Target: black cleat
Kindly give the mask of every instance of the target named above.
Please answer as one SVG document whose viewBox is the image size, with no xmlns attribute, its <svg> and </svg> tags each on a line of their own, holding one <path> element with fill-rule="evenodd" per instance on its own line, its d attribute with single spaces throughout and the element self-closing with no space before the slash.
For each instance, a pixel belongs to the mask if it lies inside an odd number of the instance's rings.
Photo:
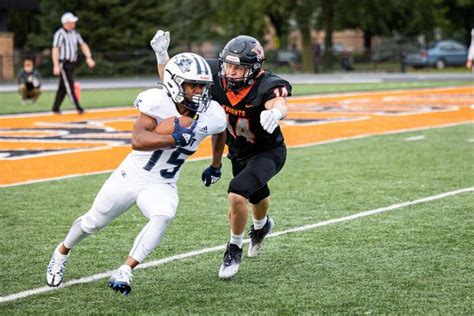
<svg viewBox="0 0 474 316">
<path fill-rule="evenodd" d="M 271 232 L 275 225 L 275 223 L 273 219 L 269 217 L 267 217 L 267 221 L 265 225 L 261 229 L 257 230 L 255 230 L 253 224 L 249 232 L 250 241 L 248 251 L 248 257 L 254 257 L 258 256 L 261 251 L 262 244 L 264 239 L 267 234 Z"/>
<path fill-rule="evenodd" d="M 219 275 L 220 279 L 227 279 L 233 277 L 238 271 L 242 258 L 242 249 L 235 244 L 227 243 L 227 247 L 224 255 L 223 262 L 220 268 Z"/>
</svg>

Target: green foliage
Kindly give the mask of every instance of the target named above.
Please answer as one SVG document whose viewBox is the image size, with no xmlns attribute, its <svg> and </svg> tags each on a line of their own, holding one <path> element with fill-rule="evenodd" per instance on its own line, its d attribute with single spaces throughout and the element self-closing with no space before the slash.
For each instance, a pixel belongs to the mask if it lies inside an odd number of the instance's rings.
<svg viewBox="0 0 474 316">
<path fill-rule="evenodd" d="M 317 29 L 326 31 L 326 47 L 331 47 L 331 32 L 349 28 L 360 28 L 364 33 L 365 48 L 369 51 L 372 36 L 396 37 L 399 42 L 412 41 L 417 35 L 425 35 L 427 40 L 433 39 L 435 34 L 458 39 L 469 45 L 474 9 L 474 2 L 470 0 L 388 0 L 384 1 L 366 0 L 353 1 L 349 0 L 229 0 L 225 2 L 217 0 L 183 0 L 179 2 L 168 0 L 159 1 L 145 0 L 128 1 L 124 0 L 70 1 L 42 0 L 39 12 L 26 12 L 11 10 L 9 14 L 9 28 L 17 33 L 15 41 L 16 48 L 24 48 L 49 59 L 53 33 L 60 25 L 60 17 L 66 11 L 71 11 L 79 16 L 78 29 L 95 53 L 103 53 L 103 58 L 98 64 L 97 75 L 128 74 L 141 67 L 142 58 L 131 57 L 125 62 L 113 54 L 137 56 L 153 55 L 148 43 L 158 28 L 171 31 L 172 37 L 170 55 L 183 51 L 194 51 L 215 57 L 228 40 L 240 34 L 249 34 L 263 41 L 272 41 L 276 47 L 287 50 L 290 31 L 300 30 L 303 45 L 302 56 L 302 72 L 315 72 L 311 30 Z M 196 45 L 206 41 L 212 42 L 212 52 L 199 52 Z M 325 62 L 331 69 L 333 60 L 330 50 L 326 50 Z M 271 39 L 263 36 L 269 34 L 270 27 L 277 32 Z"/>
<path fill-rule="evenodd" d="M 52 291 L 1 304 L 3 314 L 97 313 L 120 314 L 267 314 L 275 315 L 314 314 L 471 314 L 473 307 L 473 226 L 472 209 L 474 194 L 466 193 L 359 219 L 266 239 L 261 256 L 252 259 L 244 257 L 239 274 L 229 282 L 219 281 L 217 274 L 223 252 L 214 252 L 148 269 L 135 271 L 131 296 L 125 297 L 108 290 L 105 279 Z M 276 232 L 472 186 L 472 145 L 465 140 L 473 137 L 471 125 L 462 126 L 369 138 L 289 150 L 286 166 L 271 182 L 272 196 L 271 214 L 277 221 Z M 0 189 L 0 225 L 2 262 L 0 296 L 44 286 L 44 274 L 51 254 L 58 242 L 64 237 L 73 221 L 87 210 L 108 175 L 96 175 Z M 226 187 L 230 177 L 230 164 L 225 160 L 222 180 L 210 188 L 203 188 L 199 173 L 210 161 L 198 161 L 185 164 L 179 183 L 180 203 L 176 218 L 169 227 L 161 245 L 147 258 L 147 262 L 207 247 L 224 244 L 228 237 Z M 72 252 L 65 276 L 67 281 L 117 268 L 123 261 L 146 220 L 137 208 L 133 207 L 101 232 L 86 239 Z M 422 134 L 426 140 L 408 143 L 404 138 Z"/>
<path fill-rule="evenodd" d="M 50 48 L 54 31 L 61 26 L 60 17 L 65 11 L 70 11 L 79 17 L 77 27 L 83 37 L 93 50 L 98 51 L 104 50 L 117 51 L 128 51 L 148 48 L 148 44 L 156 29 L 156 22 L 161 12 L 154 1 L 99 0 L 95 1 L 58 1 L 46 0 L 41 2 L 41 13 L 38 17 L 42 27 L 41 34 L 31 34 L 32 47 L 41 48 Z"/>
</svg>

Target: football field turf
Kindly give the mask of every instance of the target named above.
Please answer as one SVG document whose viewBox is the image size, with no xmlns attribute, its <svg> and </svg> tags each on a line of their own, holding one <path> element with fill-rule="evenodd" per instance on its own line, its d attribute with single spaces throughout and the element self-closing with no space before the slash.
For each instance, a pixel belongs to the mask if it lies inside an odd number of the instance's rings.
<svg viewBox="0 0 474 316">
<path fill-rule="evenodd" d="M 319 93 L 331 93 L 401 89 L 408 89 L 457 86 L 469 85 L 472 82 L 460 81 L 414 81 L 412 82 L 394 82 L 372 83 L 348 83 L 326 84 L 297 84 L 293 85 L 293 95 L 305 95 Z M 148 88 L 122 88 L 118 89 L 106 89 L 90 90 L 84 89 L 81 94 L 81 104 L 87 110 L 95 108 L 126 106 L 131 106 L 136 96 Z M 36 104 L 28 103 L 24 105 L 20 103 L 20 95 L 16 92 L 0 92 L 0 114 L 26 113 L 35 112 L 50 112 L 54 99 L 56 91 L 44 91 Z M 72 110 L 74 107 L 67 97 L 61 106 L 61 110 Z"/>
<path fill-rule="evenodd" d="M 131 129 L 138 112 L 132 107 L 121 107 L 91 110 L 82 115 L 69 111 L 59 115 L 40 113 L 5 115 L 0 116 L 0 167 L 0 187 L 23 184 L 68 177 L 110 171 L 116 168 L 130 150 Z M 280 122 L 286 143 L 289 147 L 336 141 L 370 135 L 374 135 L 472 122 L 474 117 L 472 86 L 457 87 L 335 94 L 316 95 L 293 97 L 288 100 L 288 116 Z M 190 159 L 200 159 L 211 156 L 210 140 L 208 137 Z"/>
<path fill-rule="evenodd" d="M 106 288 L 107 277 L 50 291 L 44 287 L 46 266 L 55 247 L 64 237 L 73 221 L 88 209 L 95 195 L 108 175 L 104 174 L 1 188 L 0 229 L 2 254 L 0 300 L 0 313 L 127 313 L 170 314 L 261 313 L 270 314 L 320 313 L 473 314 L 473 221 L 474 129 L 472 123 L 453 126 L 362 138 L 320 145 L 289 149 L 287 162 L 284 169 L 270 184 L 273 199 L 270 213 L 276 221 L 275 233 L 363 212 L 398 205 L 386 212 L 271 237 L 265 241 L 263 253 L 257 258 L 244 258 L 238 275 L 230 281 L 220 281 L 217 276 L 224 250 L 213 251 L 135 271 L 131 294 L 126 298 Z M 179 182 L 180 207 L 160 246 L 147 258 L 148 262 L 222 245 L 228 239 L 226 186 L 230 178 L 230 164 L 225 160 L 222 180 L 210 188 L 204 188 L 200 180 L 201 171 L 209 164 L 209 160 L 188 162 L 184 165 Z M 121 264 L 147 219 L 134 207 L 101 232 L 85 240 L 72 252 L 65 276 L 65 283 L 115 269 Z M 461 190 L 467 190 L 446 197 L 439 194 Z M 427 198 L 410 206 L 401 203 Z M 19 294 L 32 289 L 29 296 L 18 298 Z"/>
</svg>

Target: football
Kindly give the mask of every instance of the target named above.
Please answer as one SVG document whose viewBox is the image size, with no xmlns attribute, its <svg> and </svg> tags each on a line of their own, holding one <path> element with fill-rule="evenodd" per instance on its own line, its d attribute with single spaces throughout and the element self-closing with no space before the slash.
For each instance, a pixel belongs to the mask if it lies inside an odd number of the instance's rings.
<svg viewBox="0 0 474 316">
<path fill-rule="evenodd" d="M 175 127 L 174 122 L 175 116 L 174 116 L 167 118 L 159 123 L 155 128 L 155 132 L 161 135 L 171 135 L 173 132 Z M 187 127 L 187 128 L 191 126 L 193 122 L 193 118 L 186 116 L 182 116 L 178 118 L 180 123 L 183 127 Z"/>
</svg>

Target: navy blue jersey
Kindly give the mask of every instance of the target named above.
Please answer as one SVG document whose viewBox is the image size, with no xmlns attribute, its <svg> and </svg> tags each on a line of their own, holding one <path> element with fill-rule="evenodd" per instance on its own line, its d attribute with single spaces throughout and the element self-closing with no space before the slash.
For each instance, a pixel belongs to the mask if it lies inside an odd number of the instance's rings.
<svg viewBox="0 0 474 316">
<path fill-rule="evenodd" d="M 229 153 L 232 159 L 244 159 L 258 153 L 266 151 L 284 144 L 284 139 L 281 131 L 278 126 L 271 135 L 264 130 L 260 123 L 260 113 L 265 110 L 265 103 L 274 98 L 280 96 L 291 95 L 291 86 L 289 82 L 267 71 L 263 71 L 251 86 L 243 88 L 236 94 L 231 91 L 226 92 L 223 86 L 225 85 L 218 76 L 219 72 L 219 61 L 216 59 L 207 60 L 213 73 L 214 84 L 211 88 L 211 98 L 221 104 L 227 115 L 227 144 L 229 148 Z"/>
</svg>

